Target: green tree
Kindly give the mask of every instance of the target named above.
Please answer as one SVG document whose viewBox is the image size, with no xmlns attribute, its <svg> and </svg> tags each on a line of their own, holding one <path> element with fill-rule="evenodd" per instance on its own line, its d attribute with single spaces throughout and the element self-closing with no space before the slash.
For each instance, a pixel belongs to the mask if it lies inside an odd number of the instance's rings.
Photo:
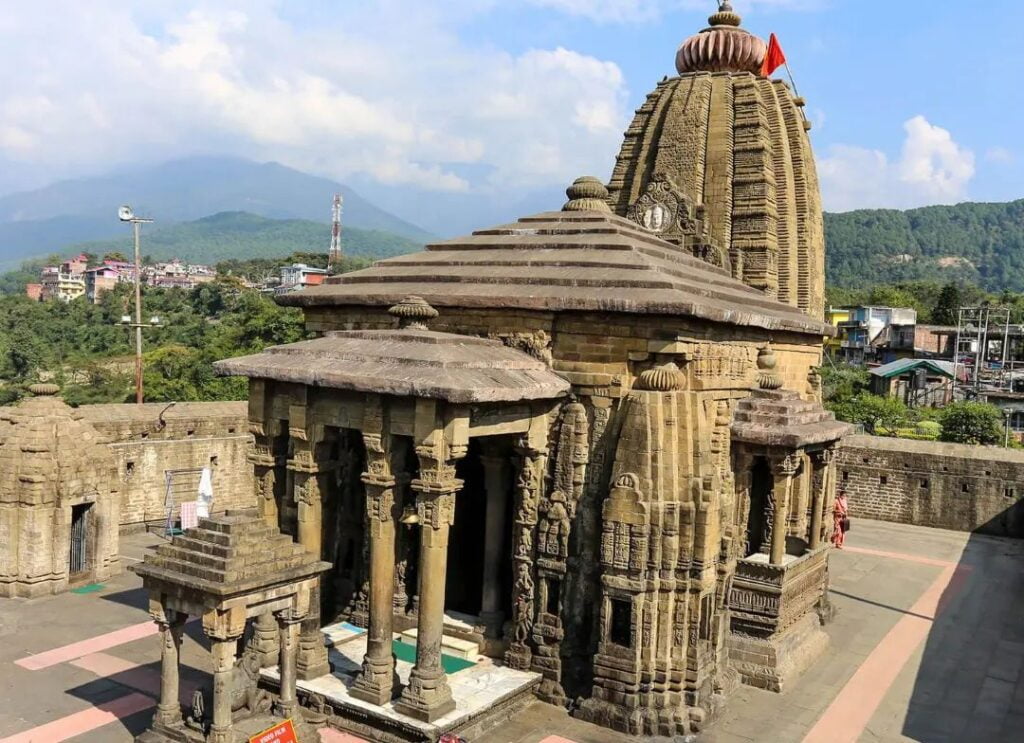
<svg viewBox="0 0 1024 743">
<path fill-rule="evenodd" d="M 838 419 L 851 423 L 863 425 L 866 431 L 873 435 L 896 435 L 897 430 L 908 422 L 908 411 L 905 404 L 899 398 L 862 393 L 854 397 L 833 403 L 829 406 Z"/>
<path fill-rule="evenodd" d="M 964 401 L 951 404 L 944 409 L 940 418 L 942 429 L 940 436 L 941 441 L 957 443 L 981 445 L 993 445 L 1001 443 L 1004 436 L 1002 411 L 995 406 L 987 403 Z"/>
<path fill-rule="evenodd" d="M 954 284 L 946 284 L 941 290 L 932 314 L 933 321 L 937 324 L 950 326 L 958 324 L 959 310 L 963 303 L 960 288 Z"/>
</svg>

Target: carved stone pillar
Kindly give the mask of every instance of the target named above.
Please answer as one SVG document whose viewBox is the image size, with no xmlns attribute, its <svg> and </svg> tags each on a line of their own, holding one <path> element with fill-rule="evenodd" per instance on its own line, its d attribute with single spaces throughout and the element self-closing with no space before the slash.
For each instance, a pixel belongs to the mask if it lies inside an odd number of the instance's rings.
<svg viewBox="0 0 1024 743">
<path fill-rule="evenodd" d="M 280 632 L 280 692 L 277 707 L 277 714 L 283 718 L 293 718 L 297 710 L 296 684 L 297 680 L 297 660 L 299 641 L 299 632 L 300 624 L 293 611 L 289 609 L 277 613 L 276 616 Z"/>
<path fill-rule="evenodd" d="M 441 662 L 441 647 L 443 632 L 445 587 L 449 530 L 454 521 L 455 498 L 463 483 L 455 477 L 455 468 L 450 462 L 440 461 L 421 456 L 420 477 L 412 482 L 412 487 L 417 493 L 417 508 L 420 525 L 419 592 L 416 661 L 407 686 L 395 704 L 396 711 L 423 721 L 431 722 L 453 710 L 455 705 Z"/>
<path fill-rule="evenodd" d="M 480 620 L 486 625 L 488 636 L 495 638 L 500 638 L 504 614 L 502 610 L 501 573 L 509 491 L 508 484 L 509 463 L 507 457 L 493 456 L 480 457 L 484 468 L 486 505 L 482 597 Z"/>
<path fill-rule="evenodd" d="M 512 634 L 509 650 L 505 653 L 505 661 L 507 665 L 518 670 L 528 670 L 531 664 L 532 652 L 528 643 L 533 623 L 536 597 L 534 568 L 535 558 L 535 534 L 538 518 L 538 509 L 543 478 L 543 460 L 541 450 L 521 446 L 517 451 L 521 458 L 515 486 L 515 493 L 513 565 Z"/>
<path fill-rule="evenodd" d="M 213 659 L 213 698 L 212 721 L 208 739 L 209 743 L 233 743 L 234 739 L 232 728 L 232 680 L 237 642 L 237 638 L 221 639 L 211 637 L 211 651 Z"/>
<path fill-rule="evenodd" d="M 268 613 L 256 617 L 253 623 L 253 648 L 260 658 L 261 667 L 266 668 L 277 665 L 279 661 L 279 648 L 278 625 L 272 613 Z"/>
<path fill-rule="evenodd" d="M 322 450 L 327 448 L 298 438 L 293 458 L 287 464 L 292 477 L 293 491 L 298 510 L 298 542 L 311 554 L 322 558 L 322 496 L 324 489 L 322 481 L 332 473 L 336 463 L 325 461 Z M 325 642 L 320 627 L 319 580 L 314 590 L 309 613 L 303 621 L 300 636 L 297 666 L 299 678 L 308 680 L 331 673 Z"/>
<path fill-rule="evenodd" d="M 814 454 L 813 459 L 816 468 L 821 470 L 821 488 L 813 494 L 809 540 L 808 539 L 810 549 L 815 549 L 819 547 L 822 541 L 824 512 L 829 500 L 829 494 L 832 484 L 833 464 L 835 456 L 835 449 L 828 448 Z"/>
<path fill-rule="evenodd" d="M 392 635 L 395 576 L 395 527 L 397 516 L 394 493 L 395 483 L 390 464 L 389 435 L 364 434 L 367 457 L 367 470 L 362 477 L 366 492 L 366 506 L 370 545 L 370 586 L 367 648 L 361 671 L 350 690 L 351 695 L 377 705 L 383 705 L 392 699 L 399 687 L 392 647 Z"/>
<path fill-rule="evenodd" d="M 774 486 L 772 495 L 773 507 L 772 527 L 770 549 L 770 563 L 782 566 L 786 548 L 787 525 L 787 517 L 793 486 L 793 478 L 799 467 L 799 459 L 794 453 L 773 461 Z"/>
<path fill-rule="evenodd" d="M 182 638 L 182 631 L 187 615 L 170 609 L 164 609 L 161 616 L 155 618 L 160 629 L 162 637 L 161 690 L 160 699 L 154 720 L 166 726 L 173 726 L 182 722 L 181 706 L 179 698 L 180 658 L 180 649 Z"/>
</svg>

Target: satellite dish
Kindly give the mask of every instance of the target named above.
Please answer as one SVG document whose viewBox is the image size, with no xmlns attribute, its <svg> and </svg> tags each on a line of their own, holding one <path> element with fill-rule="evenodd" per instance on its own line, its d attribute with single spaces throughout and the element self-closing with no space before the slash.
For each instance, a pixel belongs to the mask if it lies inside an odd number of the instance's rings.
<svg viewBox="0 0 1024 743">
<path fill-rule="evenodd" d="M 119 208 L 118 212 L 118 216 L 121 221 L 130 221 L 134 218 L 134 214 L 132 209 L 129 205 L 124 205 Z"/>
</svg>

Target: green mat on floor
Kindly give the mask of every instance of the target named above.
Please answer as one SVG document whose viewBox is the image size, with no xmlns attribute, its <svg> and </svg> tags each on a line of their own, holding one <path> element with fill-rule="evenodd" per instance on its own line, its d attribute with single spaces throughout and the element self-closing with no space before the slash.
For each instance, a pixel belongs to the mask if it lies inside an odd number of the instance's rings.
<svg viewBox="0 0 1024 743">
<path fill-rule="evenodd" d="M 71 592 L 77 594 L 86 594 L 100 591 L 106 587 L 102 584 L 93 583 L 95 584 L 90 584 L 71 589 Z"/>
<path fill-rule="evenodd" d="M 442 654 L 442 667 L 447 674 L 453 674 L 476 665 L 475 662 L 460 658 Z M 415 645 L 393 640 L 393 651 L 398 659 L 410 663 L 414 664 L 416 651 Z"/>
</svg>

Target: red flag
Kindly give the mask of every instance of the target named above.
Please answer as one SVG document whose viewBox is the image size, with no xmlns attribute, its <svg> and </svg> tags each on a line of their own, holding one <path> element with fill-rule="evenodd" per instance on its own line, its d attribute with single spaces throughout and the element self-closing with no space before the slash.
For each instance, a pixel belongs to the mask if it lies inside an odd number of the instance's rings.
<svg viewBox="0 0 1024 743">
<path fill-rule="evenodd" d="M 775 33 L 772 33 L 769 40 L 768 49 L 761 67 L 761 76 L 766 77 L 770 76 L 776 69 L 786 63 L 786 58 L 781 46 Z"/>
</svg>

